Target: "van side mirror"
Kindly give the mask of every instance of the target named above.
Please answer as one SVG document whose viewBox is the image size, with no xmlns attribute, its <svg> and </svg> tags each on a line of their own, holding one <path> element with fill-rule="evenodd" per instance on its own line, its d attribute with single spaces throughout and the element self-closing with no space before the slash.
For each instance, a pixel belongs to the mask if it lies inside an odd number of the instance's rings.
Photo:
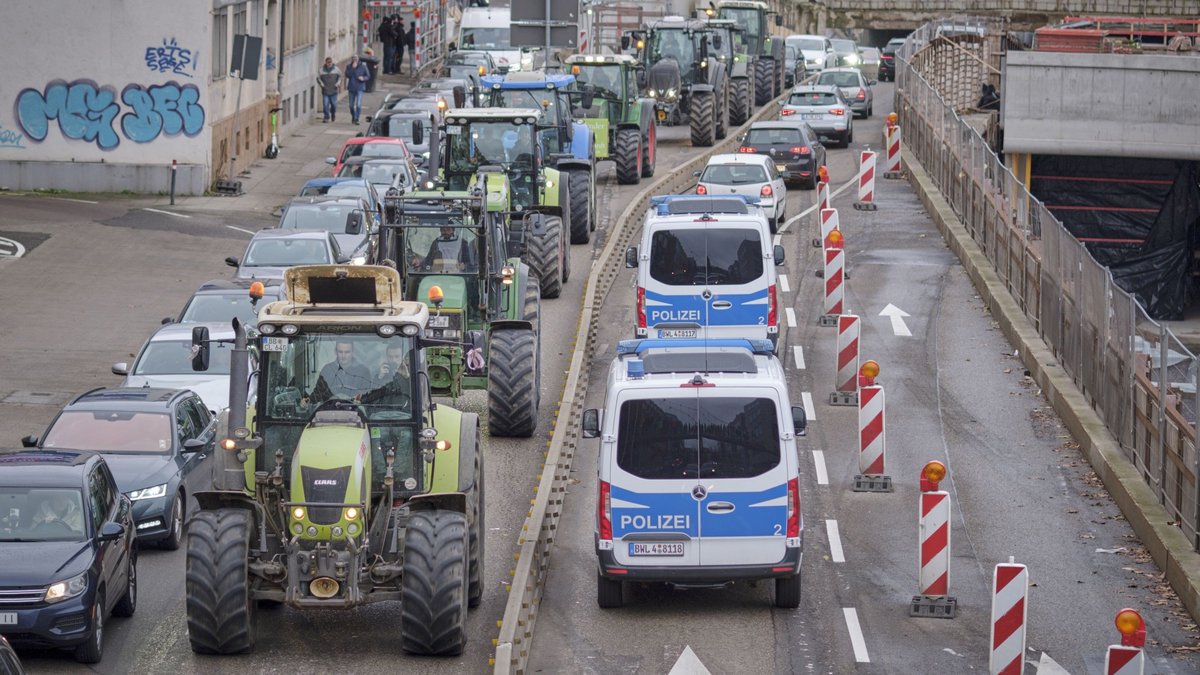
<svg viewBox="0 0 1200 675">
<path fill-rule="evenodd" d="M 783 245 L 775 245 L 773 251 L 774 262 L 775 266 L 783 266 L 785 262 L 785 251 Z"/>
<path fill-rule="evenodd" d="M 638 267 L 638 248 L 634 246 L 626 248 L 625 263 L 626 268 L 634 268 Z"/>
<path fill-rule="evenodd" d="M 356 209 L 347 214 L 345 225 L 345 234 L 352 235 L 356 235 L 361 234 L 363 227 L 363 214 L 361 210 Z"/>
<path fill-rule="evenodd" d="M 413 145 L 421 145 L 424 141 L 424 126 L 420 120 L 412 120 L 411 127 L 411 134 Z"/>
<path fill-rule="evenodd" d="M 600 418 L 598 409 L 593 408 L 591 409 L 585 409 L 582 414 L 581 424 L 582 438 L 598 438 L 600 431 Z"/>
<path fill-rule="evenodd" d="M 209 329 L 205 326 L 194 326 L 192 332 L 192 339 L 191 358 L 192 370 L 200 372 L 207 371 L 209 367 L 210 350 L 209 345 Z"/>
<path fill-rule="evenodd" d="M 807 419 L 805 409 L 800 406 L 792 406 L 792 419 L 796 437 L 797 436 L 806 436 Z"/>
</svg>

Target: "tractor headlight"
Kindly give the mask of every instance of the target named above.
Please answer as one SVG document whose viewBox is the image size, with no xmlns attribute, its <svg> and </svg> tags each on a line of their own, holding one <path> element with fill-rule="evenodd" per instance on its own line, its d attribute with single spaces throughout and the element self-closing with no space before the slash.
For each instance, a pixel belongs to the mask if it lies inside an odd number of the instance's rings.
<svg viewBox="0 0 1200 675">
<path fill-rule="evenodd" d="M 357 523 L 350 523 L 347 527 L 347 532 L 351 535 L 355 535 L 359 532 L 359 527 Z"/>
<path fill-rule="evenodd" d="M 296 335 L 299 331 L 299 327 L 294 324 L 285 324 L 280 329 L 283 334 L 289 336 Z"/>
<path fill-rule="evenodd" d="M 275 325 L 269 324 L 262 324 L 258 326 L 259 333 L 262 335 L 270 335 L 275 333 L 276 329 Z"/>
<path fill-rule="evenodd" d="M 291 516 L 296 520 L 302 520 L 305 518 L 306 512 L 303 506 L 298 506 L 293 509 Z"/>
<path fill-rule="evenodd" d="M 332 529 L 332 533 L 334 537 L 341 537 L 343 533 L 343 529 L 339 526 L 334 526 Z"/>
<path fill-rule="evenodd" d="M 87 574 L 83 573 L 75 577 L 52 584 L 47 589 L 43 600 L 48 603 L 54 603 L 80 595 L 87 589 Z"/>
<path fill-rule="evenodd" d="M 395 335 L 397 329 L 395 325 L 388 324 L 385 324 L 378 326 L 377 331 L 380 336 L 385 337 L 390 337 Z"/>
<path fill-rule="evenodd" d="M 669 98 L 674 98 L 674 97 L 676 93 L 674 89 L 669 87 L 666 91 L 666 96 Z"/>
<path fill-rule="evenodd" d="M 351 521 L 356 520 L 359 515 L 359 509 L 356 507 L 349 507 L 345 509 L 344 515 L 346 520 Z"/>
</svg>

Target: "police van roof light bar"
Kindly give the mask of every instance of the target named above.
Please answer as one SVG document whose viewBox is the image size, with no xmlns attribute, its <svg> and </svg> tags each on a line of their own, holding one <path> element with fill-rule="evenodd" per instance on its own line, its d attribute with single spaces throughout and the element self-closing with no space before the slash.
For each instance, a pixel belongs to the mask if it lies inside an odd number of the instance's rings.
<svg viewBox="0 0 1200 675">
<path fill-rule="evenodd" d="M 650 349 L 677 348 L 741 348 L 753 354 L 760 355 L 772 354 L 773 350 L 769 339 L 730 338 L 713 339 L 632 339 L 619 341 L 617 347 L 618 356 L 634 354 L 641 354 Z"/>
</svg>

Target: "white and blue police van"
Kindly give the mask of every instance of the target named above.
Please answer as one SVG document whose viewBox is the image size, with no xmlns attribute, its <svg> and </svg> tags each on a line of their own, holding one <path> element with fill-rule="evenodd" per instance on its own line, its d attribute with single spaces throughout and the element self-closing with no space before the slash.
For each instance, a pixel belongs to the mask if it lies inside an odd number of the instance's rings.
<svg viewBox="0 0 1200 675">
<path fill-rule="evenodd" d="M 779 295 L 775 268 L 784 264 L 784 247 L 773 245 L 767 218 L 755 198 L 741 195 L 674 195 L 652 197 L 639 245 L 626 250 L 626 266 L 637 269 L 635 338 L 659 339 L 734 338 L 767 339 L 776 347 L 779 337 Z"/>
<path fill-rule="evenodd" d="M 678 587 L 714 587 L 745 580 L 775 579 L 774 604 L 789 609 L 799 605 L 803 533 L 796 439 L 806 428 L 804 408 L 791 406 L 783 370 L 768 340 L 715 339 L 711 340 L 630 340 L 619 342 L 616 358 L 610 366 L 604 409 L 586 409 L 581 426 L 583 438 L 599 438 L 598 472 L 599 486 L 594 546 L 598 557 L 597 603 L 606 609 L 623 605 L 625 582 L 663 582 Z"/>
</svg>

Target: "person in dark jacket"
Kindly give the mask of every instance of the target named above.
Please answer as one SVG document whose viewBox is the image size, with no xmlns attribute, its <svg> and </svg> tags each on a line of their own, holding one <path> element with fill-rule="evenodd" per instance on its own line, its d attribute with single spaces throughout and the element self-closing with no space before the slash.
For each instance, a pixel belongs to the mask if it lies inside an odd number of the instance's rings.
<svg viewBox="0 0 1200 675">
<path fill-rule="evenodd" d="M 394 73 L 399 74 L 402 72 L 402 68 L 404 56 L 404 51 L 406 46 L 407 36 L 402 19 L 398 15 L 393 15 L 393 47 L 394 63 L 392 69 Z"/>
<path fill-rule="evenodd" d="M 359 124 L 359 119 L 361 115 L 362 97 L 367 85 L 370 75 L 369 68 L 354 55 L 345 71 L 345 76 L 348 95 L 348 102 L 353 124 Z"/>
<path fill-rule="evenodd" d="M 379 27 L 377 38 L 382 43 L 383 57 L 382 72 L 385 74 L 390 74 L 394 71 L 395 47 L 395 31 L 398 25 L 393 21 L 393 17 L 386 17 Z"/>
<path fill-rule="evenodd" d="M 410 75 L 414 75 L 414 67 L 415 59 L 414 55 L 415 49 L 417 29 L 415 21 L 411 21 L 409 28 L 405 36 L 405 42 L 408 52 L 410 67 L 409 66 Z"/>
<path fill-rule="evenodd" d="M 321 89 L 323 105 L 323 123 L 327 122 L 336 121 L 336 115 L 337 99 L 339 91 L 339 81 L 341 76 L 332 58 L 326 57 L 324 64 L 318 71 L 317 82 Z"/>
</svg>

